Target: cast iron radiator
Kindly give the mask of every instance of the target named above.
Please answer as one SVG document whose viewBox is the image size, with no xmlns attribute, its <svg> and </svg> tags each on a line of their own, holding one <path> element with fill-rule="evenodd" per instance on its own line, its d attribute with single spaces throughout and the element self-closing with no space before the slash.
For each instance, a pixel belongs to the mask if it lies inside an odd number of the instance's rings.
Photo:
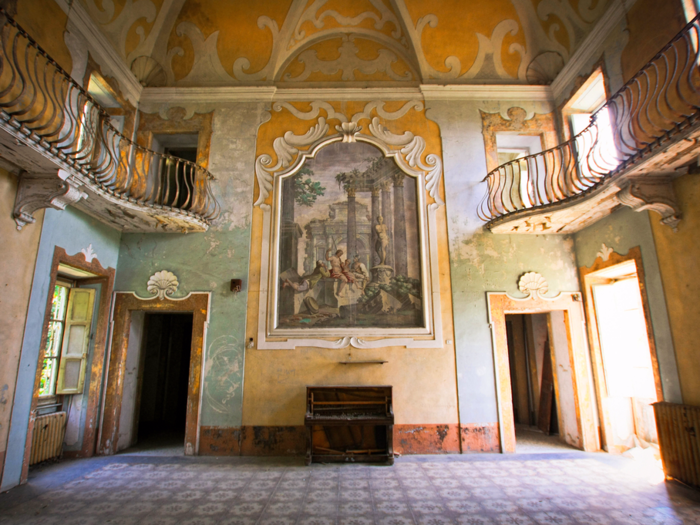
<svg viewBox="0 0 700 525">
<path fill-rule="evenodd" d="M 32 465 L 61 455 L 65 433 L 66 425 L 66 412 L 63 411 L 37 417 L 35 421 L 32 439 L 32 445 L 29 465 Z"/>
<path fill-rule="evenodd" d="M 307 434 L 307 464 L 314 462 L 380 462 L 393 463 L 393 429 L 394 419 L 392 405 L 392 386 L 352 387 L 339 386 L 333 387 L 316 387 L 308 386 L 307 391 L 307 409 L 305 419 Z"/>
<path fill-rule="evenodd" d="M 659 446 L 664 471 L 667 476 L 700 488 L 700 407 L 663 402 L 653 403 L 659 442 Z"/>
</svg>

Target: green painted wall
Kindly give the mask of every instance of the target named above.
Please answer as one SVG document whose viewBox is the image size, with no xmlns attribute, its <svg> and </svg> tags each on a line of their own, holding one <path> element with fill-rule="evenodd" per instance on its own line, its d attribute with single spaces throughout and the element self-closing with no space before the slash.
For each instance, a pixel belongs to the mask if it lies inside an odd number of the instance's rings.
<svg viewBox="0 0 700 525">
<path fill-rule="evenodd" d="M 256 132 L 263 116 L 264 104 L 253 103 L 219 109 L 215 111 L 209 162 L 209 169 L 216 178 L 212 188 L 224 212 L 206 233 L 174 234 L 123 234 L 121 243 L 115 290 L 120 291 L 133 291 L 141 297 L 151 297 L 146 289 L 148 278 L 157 271 L 166 270 L 173 272 L 179 279 L 179 288 L 174 298 L 186 296 L 189 292 L 211 292 L 211 307 L 206 339 L 200 424 L 204 426 L 236 427 L 241 425 L 244 346 L 246 314 L 247 283 L 250 241 L 250 220 L 253 198 L 254 164 Z M 236 278 L 244 279 L 243 291 L 237 295 L 230 291 L 230 280 Z"/>
<path fill-rule="evenodd" d="M 649 212 L 635 212 L 628 208 L 621 209 L 574 235 L 578 267 L 591 267 L 604 243 L 619 254 L 624 255 L 633 247 L 639 246 L 642 253 L 647 292 L 656 347 L 665 400 L 671 402 L 681 402 L 681 398 L 678 374 L 665 297 L 650 220 Z"/>
<path fill-rule="evenodd" d="M 537 271 L 546 278 L 551 292 L 579 290 L 575 261 L 574 244 L 571 237 L 552 235 L 495 235 L 483 230 L 484 223 L 477 215 L 477 208 L 486 191 L 486 184 L 481 182 L 487 172 L 480 110 L 504 113 L 509 107 L 520 106 L 531 112 L 546 113 L 549 109 L 543 105 L 520 102 L 505 102 L 501 104 L 483 101 L 428 101 L 428 117 L 439 124 L 442 137 L 453 301 L 460 418 L 462 424 L 498 422 L 494 373 L 493 349 L 488 321 L 486 291 L 507 292 L 515 296 L 520 295 L 517 284 L 519 276 L 528 271 Z"/>
</svg>

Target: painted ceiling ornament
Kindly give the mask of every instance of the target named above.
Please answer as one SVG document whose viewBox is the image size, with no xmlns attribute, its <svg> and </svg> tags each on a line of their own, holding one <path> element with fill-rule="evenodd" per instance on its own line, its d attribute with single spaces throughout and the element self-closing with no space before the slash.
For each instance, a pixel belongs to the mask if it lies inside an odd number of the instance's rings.
<svg viewBox="0 0 700 525">
<path fill-rule="evenodd" d="M 97 258 L 97 254 L 93 251 L 93 247 L 90 243 L 86 248 L 82 249 L 81 252 L 84 256 L 87 263 L 92 263 L 93 259 Z"/>
<path fill-rule="evenodd" d="M 548 283 L 542 275 L 536 272 L 527 272 L 521 276 L 518 282 L 519 290 L 524 294 L 532 298 L 536 298 L 538 295 L 541 299 L 543 295 L 548 292 Z"/>
<path fill-rule="evenodd" d="M 596 255 L 602 259 L 604 261 L 608 261 L 608 260 L 610 256 L 613 252 L 613 248 L 607 247 L 605 243 L 603 243 L 600 250 Z"/>
<path fill-rule="evenodd" d="M 147 285 L 147 291 L 161 300 L 168 298 L 174 294 L 177 290 L 179 285 L 178 279 L 173 273 L 166 270 L 157 272 L 149 278 Z"/>
<path fill-rule="evenodd" d="M 304 68 L 302 72 L 295 76 L 290 73 L 285 73 L 282 78 L 283 81 L 294 82 L 304 82 L 314 73 L 320 72 L 325 75 L 332 76 L 342 71 L 342 81 L 360 80 L 356 77 L 356 71 L 366 75 L 372 75 L 376 73 L 384 73 L 388 79 L 399 81 L 406 81 L 415 80 L 412 71 L 406 71 L 402 74 L 397 73 L 391 66 L 399 61 L 399 57 L 395 52 L 382 46 L 376 49 L 377 58 L 370 60 L 361 59 L 359 55 L 360 51 L 356 41 L 356 35 L 343 35 L 341 43 L 337 51 L 339 56 L 331 60 L 320 60 L 316 49 L 307 49 L 299 53 L 295 58 L 298 63 L 303 64 Z M 364 39 L 371 43 L 375 41 Z"/>
</svg>

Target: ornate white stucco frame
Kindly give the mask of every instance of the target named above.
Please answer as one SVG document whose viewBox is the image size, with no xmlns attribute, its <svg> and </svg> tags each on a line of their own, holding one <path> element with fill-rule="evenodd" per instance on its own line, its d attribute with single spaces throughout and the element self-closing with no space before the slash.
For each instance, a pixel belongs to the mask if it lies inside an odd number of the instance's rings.
<svg viewBox="0 0 700 525">
<path fill-rule="evenodd" d="M 439 273 L 436 211 L 444 203 L 438 195 L 442 174 L 442 162 L 439 156 L 431 153 L 426 156 L 426 164 L 420 159 L 426 147 L 425 140 L 409 131 L 399 135 L 389 132 L 377 117 L 372 118 L 368 128 L 371 135 L 362 133 L 358 122 L 364 119 L 370 120 L 369 112 L 374 109 L 385 119 L 397 119 L 411 109 L 422 109 L 421 102 L 409 102 L 400 110 L 390 113 L 383 111 L 382 102 L 372 102 L 349 120 L 326 103 L 314 102 L 312 111 L 303 113 L 288 104 L 275 104 L 274 109 L 279 112 L 284 106 L 300 118 L 317 121 L 305 135 L 295 135 L 289 131 L 274 141 L 274 149 L 278 158 L 277 164 L 269 169 L 273 159 L 264 153 L 256 159 L 256 174 L 261 194 L 255 204 L 263 210 L 263 224 L 257 340 L 257 349 L 292 349 L 297 347 L 344 348 L 350 345 L 357 348 L 403 347 L 412 348 L 443 348 Z M 314 158 L 323 147 L 336 142 L 363 142 L 375 146 L 388 158 L 392 158 L 403 172 L 416 182 L 420 238 L 421 276 L 424 327 L 418 328 L 366 328 L 359 337 L 357 328 L 280 329 L 276 327 L 277 317 L 279 235 L 281 212 L 281 184 L 284 177 L 294 175 L 308 158 Z M 327 135 L 329 128 L 325 117 L 318 117 L 318 109 L 325 109 L 329 119 L 338 119 L 342 123 L 335 128 L 339 133 Z M 272 192 L 272 205 L 264 203 Z M 304 152 L 296 148 L 309 146 Z"/>
</svg>

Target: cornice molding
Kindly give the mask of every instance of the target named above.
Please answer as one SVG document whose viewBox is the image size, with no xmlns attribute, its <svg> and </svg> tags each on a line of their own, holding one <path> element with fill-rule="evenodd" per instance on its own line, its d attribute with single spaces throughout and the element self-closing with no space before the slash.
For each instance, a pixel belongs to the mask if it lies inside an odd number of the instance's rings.
<svg viewBox="0 0 700 525">
<path fill-rule="evenodd" d="M 574 82 L 577 76 L 581 74 L 582 69 L 600 54 L 608 37 L 626 15 L 636 0 L 616 0 L 612 4 L 579 46 L 552 83 L 551 88 L 554 100 L 558 99 L 564 92 L 564 90 Z"/>
<path fill-rule="evenodd" d="M 71 4 L 68 13 L 69 20 L 80 33 L 87 42 L 90 51 L 94 53 L 98 63 L 102 66 L 106 67 L 118 82 L 124 96 L 136 107 L 141 97 L 143 88 L 119 54 L 97 26 L 88 13 L 79 1 L 74 0 Z"/>
<path fill-rule="evenodd" d="M 405 100 L 422 99 L 422 93 L 420 89 L 416 87 L 374 87 L 370 88 L 278 88 L 275 94 L 274 100 L 281 101 L 306 101 L 321 100 L 344 101 L 401 100 Z"/>
<path fill-rule="evenodd" d="M 197 104 L 220 104 L 242 102 L 271 102 L 277 90 L 274 86 L 231 86 L 229 87 L 182 87 L 144 88 L 141 97 L 141 104 L 145 106 L 152 106 L 166 104 L 180 105 Z"/>
<path fill-rule="evenodd" d="M 425 100 L 488 100 L 501 101 L 505 100 L 543 102 L 552 102 L 552 92 L 549 86 L 517 85 L 442 85 L 424 84 L 419 87 Z"/>
<path fill-rule="evenodd" d="M 333 101 L 412 100 L 501 100 L 548 102 L 552 102 L 551 89 L 547 86 L 513 85 L 423 85 L 418 88 L 377 87 L 373 88 L 277 88 L 273 86 L 189 87 L 144 88 L 141 97 L 142 106 L 151 107 L 167 104 L 179 105 L 198 104 L 221 104 L 243 102 L 300 101 L 326 100 Z"/>
</svg>

